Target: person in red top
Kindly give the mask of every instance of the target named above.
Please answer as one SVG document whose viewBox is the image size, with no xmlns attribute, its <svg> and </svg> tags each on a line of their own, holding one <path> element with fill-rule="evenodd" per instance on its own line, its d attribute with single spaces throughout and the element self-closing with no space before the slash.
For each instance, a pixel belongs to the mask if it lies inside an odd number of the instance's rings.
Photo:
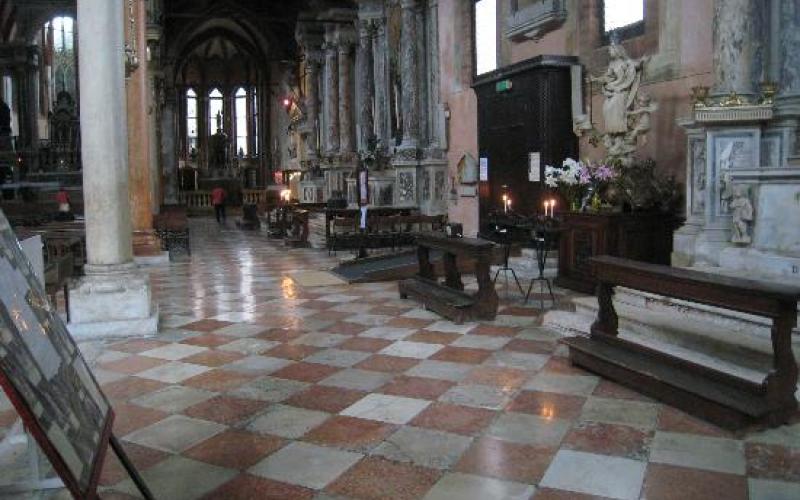
<svg viewBox="0 0 800 500">
<path fill-rule="evenodd" d="M 224 224 L 226 220 L 225 205 L 225 200 L 227 195 L 225 190 L 221 187 L 217 185 L 212 191 L 211 197 L 215 212 L 216 219 L 218 223 Z"/>
<path fill-rule="evenodd" d="M 56 194 L 55 199 L 58 205 L 58 211 L 55 218 L 60 221 L 65 220 L 72 220 L 73 216 L 71 212 L 71 203 L 69 195 L 65 188 L 62 186 Z"/>
</svg>

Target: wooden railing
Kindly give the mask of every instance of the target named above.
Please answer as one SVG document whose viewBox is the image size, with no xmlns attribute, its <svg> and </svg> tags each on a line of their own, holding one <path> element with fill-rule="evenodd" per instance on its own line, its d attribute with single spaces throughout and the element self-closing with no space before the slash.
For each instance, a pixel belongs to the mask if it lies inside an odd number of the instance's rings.
<svg viewBox="0 0 800 500">
<path fill-rule="evenodd" d="M 180 204 L 185 206 L 190 209 L 212 209 L 211 195 L 211 191 L 185 191 L 180 193 L 179 194 L 179 200 Z"/>
<path fill-rule="evenodd" d="M 267 190 L 250 190 L 246 189 L 242 191 L 242 200 L 243 204 L 259 205 L 267 202 Z"/>
</svg>

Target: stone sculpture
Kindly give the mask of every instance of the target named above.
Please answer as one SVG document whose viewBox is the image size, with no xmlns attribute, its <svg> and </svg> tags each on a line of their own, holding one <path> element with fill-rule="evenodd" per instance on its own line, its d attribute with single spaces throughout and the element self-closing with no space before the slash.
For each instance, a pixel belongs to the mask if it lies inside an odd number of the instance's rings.
<svg viewBox="0 0 800 500">
<path fill-rule="evenodd" d="M 750 198 L 750 189 L 746 186 L 738 185 L 734 187 L 729 203 L 729 207 L 732 213 L 732 235 L 731 242 L 733 243 L 749 245 L 752 241 L 751 226 L 754 220 L 754 210 L 752 202 Z"/>
<path fill-rule="evenodd" d="M 601 77 L 591 77 L 592 81 L 601 83 L 605 98 L 603 109 L 604 130 L 602 134 L 596 131 L 585 115 L 577 116 L 572 127 L 578 136 L 591 131 L 595 140 L 603 144 L 607 151 L 607 156 L 610 161 L 616 161 L 623 165 L 631 165 L 637 146 L 639 137 L 645 135 L 651 128 L 650 114 L 657 110 L 657 106 L 648 95 L 639 92 L 644 65 L 647 59 L 632 60 L 621 45 L 613 43 L 609 46 L 610 62 L 606 71 Z"/>
</svg>

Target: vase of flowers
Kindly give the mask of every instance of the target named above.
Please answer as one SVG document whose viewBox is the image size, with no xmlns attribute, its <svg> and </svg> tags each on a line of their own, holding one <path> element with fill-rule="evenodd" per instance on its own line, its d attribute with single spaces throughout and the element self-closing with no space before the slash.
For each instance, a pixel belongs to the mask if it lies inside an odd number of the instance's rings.
<svg viewBox="0 0 800 500">
<path fill-rule="evenodd" d="M 556 189 L 567 201 L 573 211 L 585 211 L 590 208 L 597 209 L 602 203 L 602 194 L 605 188 L 617 178 L 617 170 L 609 164 L 593 162 L 587 160 L 583 162 L 568 158 L 559 166 L 545 166 L 545 184 L 550 187 Z M 600 202 L 593 200 L 597 198 Z"/>
</svg>

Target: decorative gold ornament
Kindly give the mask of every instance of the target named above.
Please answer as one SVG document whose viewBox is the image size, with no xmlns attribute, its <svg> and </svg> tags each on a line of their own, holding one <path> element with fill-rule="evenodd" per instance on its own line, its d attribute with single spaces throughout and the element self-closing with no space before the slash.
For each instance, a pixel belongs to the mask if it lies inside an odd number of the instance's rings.
<svg viewBox="0 0 800 500">
<path fill-rule="evenodd" d="M 696 86 L 691 88 L 691 98 L 693 103 L 696 108 L 704 107 L 708 105 L 709 90 L 709 86 Z"/>
<path fill-rule="evenodd" d="M 132 73 L 138 69 L 140 62 L 137 47 L 137 32 L 134 11 L 133 0 L 128 0 L 129 20 L 130 25 L 129 32 L 129 40 L 125 45 L 125 60 L 126 78 L 130 77 Z"/>
<path fill-rule="evenodd" d="M 760 84 L 762 94 L 761 105 L 772 105 L 774 102 L 774 98 L 778 90 L 778 85 L 774 82 L 769 81 L 765 81 Z"/>
</svg>

